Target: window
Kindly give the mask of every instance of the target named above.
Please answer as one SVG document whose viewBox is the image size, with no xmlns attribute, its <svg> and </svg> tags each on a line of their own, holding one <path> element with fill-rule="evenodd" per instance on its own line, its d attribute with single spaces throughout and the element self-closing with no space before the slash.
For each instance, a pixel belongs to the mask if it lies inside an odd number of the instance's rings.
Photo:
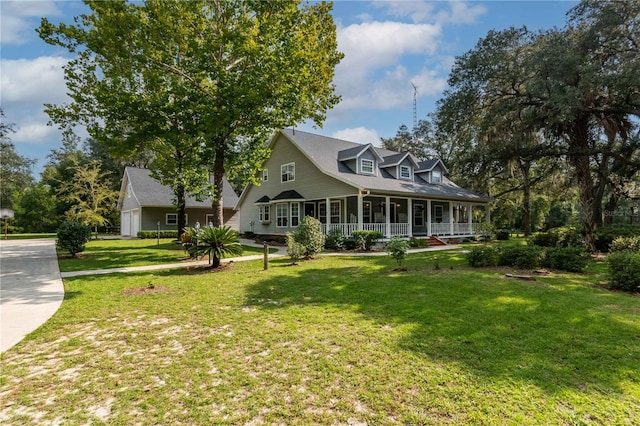
<svg viewBox="0 0 640 426">
<path fill-rule="evenodd" d="M 363 202 L 363 222 L 366 223 L 371 223 L 371 218 L 372 204 L 370 201 L 367 201 Z"/>
<path fill-rule="evenodd" d="M 288 208 L 288 204 L 286 203 L 280 203 L 276 205 L 276 227 L 287 227 L 288 225 L 288 217 L 289 213 Z"/>
<path fill-rule="evenodd" d="M 330 205 L 331 211 L 331 219 L 330 223 L 340 223 L 340 201 L 331 201 L 331 207 Z"/>
<path fill-rule="evenodd" d="M 440 170 L 436 169 L 434 169 L 431 173 L 431 183 L 441 183 L 442 181 L 442 175 Z"/>
<path fill-rule="evenodd" d="M 204 225 L 211 225 L 212 227 L 214 220 L 214 215 L 212 214 L 206 214 L 205 219 L 206 220 L 206 224 Z"/>
<path fill-rule="evenodd" d="M 290 217 L 292 227 L 297 227 L 299 223 L 300 208 L 300 204 L 298 202 L 294 202 L 290 204 L 291 219 Z"/>
<path fill-rule="evenodd" d="M 424 225 L 424 205 L 422 204 L 414 204 L 413 207 L 413 212 L 414 226 L 419 227 L 425 226 Z"/>
<path fill-rule="evenodd" d="M 295 179 L 295 163 L 289 163 L 281 165 L 281 181 L 282 183 L 292 181 L 296 180 Z"/>
<path fill-rule="evenodd" d="M 263 175 L 262 178 L 263 182 L 267 182 L 268 180 L 268 169 L 264 169 L 263 171 Z"/>
<path fill-rule="evenodd" d="M 165 221 L 166 225 L 177 225 L 178 223 L 178 214 L 174 213 L 169 213 L 165 215 L 167 216 Z M 189 224 L 188 223 L 188 215 L 185 215 L 185 223 Z"/>
<path fill-rule="evenodd" d="M 400 178 L 403 179 L 410 179 L 411 177 L 411 169 L 409 166 L 405 166 L 401 165 L 400 168 Z"/>
<path fill-rule="evenodd" d="M 360 169 L 361 173 L 369 174 L 373 174 L 374 172 L 374 161 L 369 159 L 365 159 L 364 158 L 360 159 Z"/>
<path fill-rule="evenodd" d="M 435 209 L 435 213 L 434 215 L 436 224 L 437 223 L 442 223 L 443 221 L 443 206 L 441 205 L 436 205 L 434 211 Z"/>
<path fill-rule="evenodd" d="M 270 221 L 270 206 L 268 205 L 264 205 L 259 207 L 259 218 L 260 222 L 265 223 L 271 222 Z"/>
</svg>

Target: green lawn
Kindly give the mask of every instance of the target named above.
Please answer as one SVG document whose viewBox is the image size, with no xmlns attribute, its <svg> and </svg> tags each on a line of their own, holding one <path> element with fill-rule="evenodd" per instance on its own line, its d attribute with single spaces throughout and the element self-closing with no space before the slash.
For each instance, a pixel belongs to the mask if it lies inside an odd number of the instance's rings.
<svg viewBox="0 0 640 426">
<path fill-rule="evenodd" d="M 289 267 L 287 258 L 272 260 L 269 271 L 262 271 L 262 261 L 239 262 L 219 273 L 178 270 L 65 279 L 67 295 L 61 308 L 47 324 L 2 356 L 0 423 L 5 424 L 318 424 L 369 425 L 404 424 L 633 425 L 640 417 L 640 297 L 608 291 L 595 284 L 606 280 L 603 264 L 593 264 L 585 274 L 552 274 L 533 282 L 507 279 L 502 269 L 468 269 L 460 252 L 413 253 L 404 266 L 409 272 L 393 272 L 396 265 L 390 257 L 324 257 Z M 153 283 L 155 290 L 134 292 Z"/>
<path fill-rule="evenodd" d="M 141 239 L 127 240 L 115 239 L 113 240 L 93 240 L 88 242 L 84 251 L 73 258 L 63 251 L 59 251 L 58 261 L 61 272 L 66 272 L 112 268 L 177 263 L 189 260 L 181 245 L 174 243 L 174 239 L 160 239 L 160 245 L 156 239 Z M 243 255 L 263 254 L 263 248 L 243 246 L 244 251 Z M 269 249 L 273 253 L 277 249 Z"/>
</svg>

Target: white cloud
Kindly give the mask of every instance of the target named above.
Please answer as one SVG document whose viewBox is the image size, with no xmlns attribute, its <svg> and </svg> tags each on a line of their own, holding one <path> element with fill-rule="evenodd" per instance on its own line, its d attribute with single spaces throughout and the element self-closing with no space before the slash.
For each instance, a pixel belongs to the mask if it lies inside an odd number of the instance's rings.
<svg viewBox="0 0 640 426">
<path fill-rule="evenodd" d="M 420 1 L 404 1 L 382 2 L 374 2 L 373 4 L 378 7 L 385 8 L 389 15 L 399 18 L 409 18 L 415 23 L 424 22 L 428 22 L 440 24 L 451 23 L 470 23 L 475 22 L 478 17 L 487 11 L 486 7 L 480 4 L 469 7 L 468 2 L 453 0 L 446 3 L 442 2 L 437 3 Z M 444 9 L 436 10 L 435 5 L 448 5 L 449 9 Z"/>
<path fill-rule="evenodd" d="M 41 17 L 49 15 L 60 16 L 60 12 L 54 1 L 46 1 L 42 0 L 30 1 L 24 1 L 2 0 L 0 3 L 0 39 L 2 44 L 23 44 L 37 37 L 35 27 L 39 25 L 39 21 Z"/>
<path fill-rule="evenodd" d="M 60 131 L 55 127 L 46 125 L 47 121 L 48 121 L 46 115 L 40 120 L 38 122 L 28 120 L 26 123 L 18 124 L 15 134 L 12 135 L 12 140 L 18 143 L 33 145 L 47 144 L 60 139 Z"/>
<path fill-rule="evenodd" d="M 2 104 L 8 109 L 12 106 L 32 104 L 57 103 L 64 103 L 67 99 L 63 68 L 69 60 L 62 57 L 45 56 L 32 59 L 4 59 L 0 61 L 0 68 L 1 72 L 0 83 L 2 90 Z"/>
<path fill-rule="evenodd" d="M 371 143 L 379 147 L 380 138 L 376 130 L 372 129 L 368 129 L 364 127 L 358 127 L 356 128 L 348 128 L 334 132 L 332 137 L 344 140 L 358 143 L 365 144 Z"/>
</svg>

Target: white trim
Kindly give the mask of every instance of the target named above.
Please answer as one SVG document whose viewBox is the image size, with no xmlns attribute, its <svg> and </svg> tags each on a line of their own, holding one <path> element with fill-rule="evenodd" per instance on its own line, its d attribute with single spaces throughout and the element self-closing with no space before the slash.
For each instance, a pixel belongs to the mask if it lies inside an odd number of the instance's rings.
<svg viewBox="0 0 640 426">
<path fill-rule="evenodd" d="M 290 218 L 290 227 L 296 227 L 299 225 L 300 221 L 300 202 L 290 202 L 289 204 Z M 294 205 L 298 206 L 297 207 L 297 216 L 294 216 L 293 209 Z M 294 222 L 293 218 L 297 219 L 295 225 Z"/>
<path fill-rule="evenodd" d="M 262 172 L 262 182 L 268 182 L 268 168 L 265 168 Z"/>
<path fill-rule="evenodd" d="M 275 204 L 276 210 L 276 228 L 285 228 L 289 227 L 289 203 L 284 202 L 286 203 L 279 203 Z M 284 206 L 285 210 L 284 211 L 284 216 L 279 215 L 280 212 L 278 208 L 282 206 Z M 280 225 L 279 220 L 280 219 L 284 219 L 285 223 L 284 225 Z"/>
<path fill-rule="evenodd" d="M 411 180 L 412 176 L 412 168 L 409 166 L 403 165 L 399 165 L 398 168 L 398 178 L 404 180 Z M 403 176 L 402 173 L 405 168 L 407 172 L 408 170 L 408 176 Z"/>
<path fill-rule="evenodd" d="M 442 170 L 437 170 L 437 171 L 439 174 L 439 179 L 438 181 L 434 181 L 434 175 L 433 175 L 436 171 L 434 168 L 431 172 L 430 179 L 430 183 L 437 184 L 439 184 L 443 182 L 443 177 Z"/>
</svg>

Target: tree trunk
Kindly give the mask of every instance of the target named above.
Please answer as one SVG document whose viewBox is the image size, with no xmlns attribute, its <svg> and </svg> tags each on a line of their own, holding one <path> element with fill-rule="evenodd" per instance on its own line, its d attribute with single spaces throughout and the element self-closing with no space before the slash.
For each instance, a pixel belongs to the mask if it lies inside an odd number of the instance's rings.
<svg viewBox="0 0 640 426">
<path fill-rule="evenodd" d="M 581 218 L 582 233 L 586 249 L 591 252 L 595 252 L 595 226 L 594 222 L 595 202 L 593 179 L 590 167 L 590 160 L 588 151 L 589 141 L 589 119 L 587 115 L 576 118 L 572 124 L 569 134 L 569 159 L 575 170 L 579 188 L 579 197 L 582 209 Z"/>
<path fill-rule="evenodd" d="M 614 213 L 618 203 L 620 196 L 617 192 L 613 192 L 609 197 L 605 205 L 605 209 L 604 224 L 607 225 L 612 225 L 614 220 Z"/>
<path fill-rule="evenodd" d="M 176 198 L 177 222 L 177 228 L 178 240 L 180 240 L 186 226 L 186 195 L 185 191 L 184 186 L 181 185 L 176 188 Z"/>
<path fill-rule="evenodd" d="M 523 217 L 524 235 L 525 237 L 530 236 L 532 232 L 531 221 L 531 193 L 530 170 L 530 162 L 524 161 L 520 163 L 520 168 L 522 173 L 523 181 Z"/>
<path fill-rule="evenodd" d="M 215 145 L 219 148 L 216 148 L 213 173 L 214 177 L 214 187 L 212 205 L 214 211 L 213 222 L 213 226 L 218 227 L 223 226 L 224 222 L 223 209 L 223 193 L 224 163 L 224 143 L 218 143 Z"/>
</svg>

